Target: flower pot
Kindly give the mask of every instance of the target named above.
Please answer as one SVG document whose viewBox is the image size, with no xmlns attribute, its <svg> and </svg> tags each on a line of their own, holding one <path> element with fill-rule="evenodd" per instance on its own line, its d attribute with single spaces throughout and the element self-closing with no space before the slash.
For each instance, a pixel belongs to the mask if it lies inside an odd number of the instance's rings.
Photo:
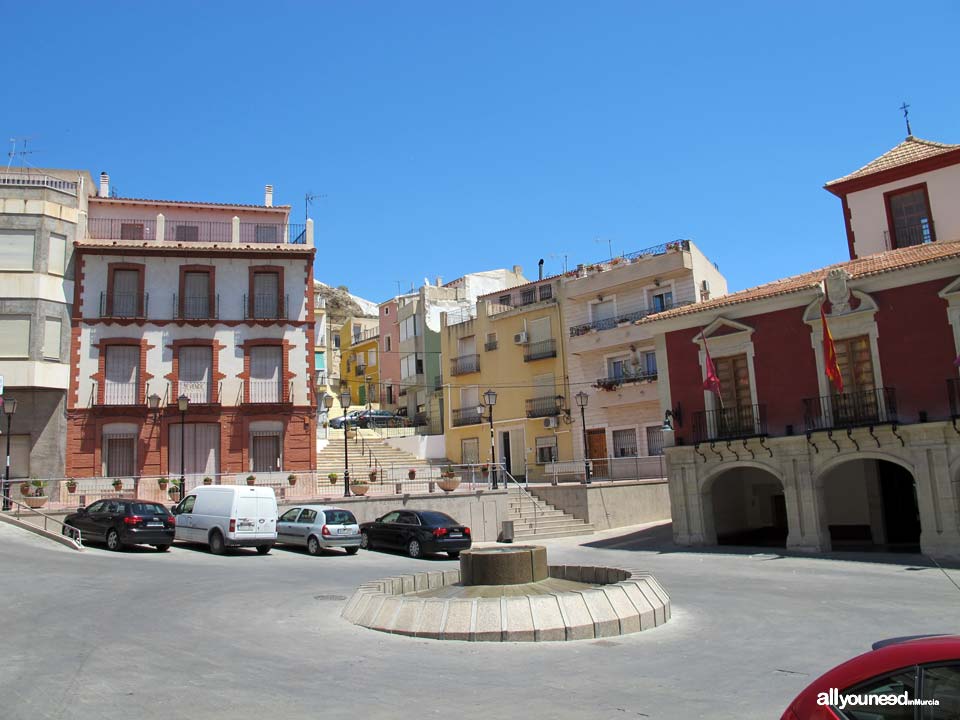
<svg viewBox="0 0 960 720">
<path fill-rule="evenodd" d="M 67 491 L 72 494 L 76 492 L 77 487 L 77 483 L 67 483 L 66 486 Z"/>
<path fill-rule="evenodd" d="M 351 490 L 354 495 L 366 495 L 369 488 L 369 485 L 365 483 L 359 483 L 351 486 Z"/>
<path fill-rule="evenodd" d="M 20 483 L 20 492 L 23 497 L 28 496 L 30 493 L 31 487 L 29 483 Z"/>
<path fill-rule="evenodd" d="M 416 472 L 415 470 L 412 470 L 408 471 L 408 479 L 411 480 L 415 480 L 416 476 Z"/>
<path fill-rule="evenodd" d="M 338 481 L 338 477 L 334 476 L 335 477 L 330 477 L 328 478 L 331 485 L 336 485 Z"/>
<path fill-rule="evenodd" d="M 459 478 L 453 477 L 455 478 L 444 478 L 439 481 L 438 484 L 441 490 L 445 492 L 451 492 L 459 486 L 460 482 Z"/>
<path fill-rule="evenodd" d="M 45 495 L 41 495 L 39 496 L 27 496 L 23 498 L 24 504 L 31 508 L 42 508 L 47 502 L 49 498 Z"/>
<path fill-rule="evenodd" d="M 249 486 L 254 486 L 256 481 L 255 478 L 247 478 L 245 483 Z"/>
<path fill-rule="evenodd" d="M 213 482 L 212 478 L 204 478 L 203 480 L 203 484 L 208 486 L 213 484 Z"/>
<path fill-rule="evenodd" d="M 293 487 L 296 485 L 297 479 L 296 477 L 292 477 L 288 478 L 289 487 Z"/>
<path fill-rule="evenodd" d="M 112 487 L 113 487 L 115 491 L 119 492 L 123 490 L 123 484 L 120 482 L 114 482 L 116 483 L 112 483 Z"/>
</svg>

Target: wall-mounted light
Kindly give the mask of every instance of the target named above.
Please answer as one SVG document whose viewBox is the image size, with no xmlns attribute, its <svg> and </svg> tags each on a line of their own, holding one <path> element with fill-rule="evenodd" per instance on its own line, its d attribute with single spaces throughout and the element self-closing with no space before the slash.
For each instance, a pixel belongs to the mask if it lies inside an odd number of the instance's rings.
<svg viewBox="0 0 960 720">
<path fill-rule="evenodd" d="M 679 402 L 673 410 L 669 409 L 665 411 L 664 419 L 663 423 L 662 430 L 667 431 L 667 430 L 671 431 L 675 430 L 674 422 L 677 428 L 678 427 L 682 426 L 682 409 Z"/>
</svg>

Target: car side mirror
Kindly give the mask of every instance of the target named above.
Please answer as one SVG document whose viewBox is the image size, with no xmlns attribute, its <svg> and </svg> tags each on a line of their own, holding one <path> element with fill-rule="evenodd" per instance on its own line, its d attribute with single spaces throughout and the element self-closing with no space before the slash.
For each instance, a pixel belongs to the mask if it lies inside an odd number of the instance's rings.
<svg viewBox="0 0 960 720">
<path fill-rule="evenodd" d="M 76 511 L 77 516 L 78 515 L 85 515 L 86 513 L 86 508 L 84 507 L 78 507 Z"/>
<path fill-rule="evenodd" d="M 173 505 L 175 506 L 171 506 L 171 515 L 175 515 L 179 514 L 178 505 Z"/>
</svg>

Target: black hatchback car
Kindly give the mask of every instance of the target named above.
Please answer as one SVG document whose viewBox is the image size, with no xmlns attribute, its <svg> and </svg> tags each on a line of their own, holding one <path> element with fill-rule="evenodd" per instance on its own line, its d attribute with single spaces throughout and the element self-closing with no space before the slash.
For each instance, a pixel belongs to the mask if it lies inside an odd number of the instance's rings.
<svg viewBox="0 0 960 720">
<path fill-rule="evenodd" d="M 471 548 L 471 537 L 470 528 L 462 525 L 446 514 L 434 511 L 398 510 L 388 513 L 372 522 L 362 523 L 360 527 L 361 537 L 361 547 L 366 549 L 389 548 L 405 550 L 410 557 L 418 558 L 425 554 L 445 552 L 452 558 L 457 558 L 462 550 Z"/>
<path fill-rule="evenodd" d="M 173 542 L 175 533 L 175 519 L 167 509 L 159 503 L 141 500 L 103 499 L 65 517 L 64 523 L 80 530 L 84 541 L 104 541 L 110 550 L 121 550 L 125 545 L 146 544 L 153 545 L 161 552 L 166 551 Z"/>
</svg>

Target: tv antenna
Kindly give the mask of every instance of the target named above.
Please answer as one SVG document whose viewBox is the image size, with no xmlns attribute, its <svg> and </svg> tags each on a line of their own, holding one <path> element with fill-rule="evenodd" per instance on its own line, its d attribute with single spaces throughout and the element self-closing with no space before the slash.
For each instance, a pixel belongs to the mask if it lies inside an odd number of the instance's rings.
<svg viewBox="0 0 960 720">
<path fill-rule="evenodd" d="M 7 169 L 8 171 L 13 163 L 14 158 L 19 158 L 19 167 L 25 167 L 29 165 L 26 159 L 27 155 L 32 155 L 35 151 L 27 149 L 29 141 L 34 138 L 28 137 L 14 137 L 10 139 L 11 145 L 11 149 L 8 153 L 8 160 Z M 17 147 L 18 143 L 23 147 L 18 152 Z"/>
<path fill-rule="evenodd" d="M 608 246 L 609 259 L 613 259 L 612 246 L 612 240 L 609 238 L 598 238 L 600 237 L 594 239 L 594 243 L 601 244 L 605 242 L 609 245 Z"/>
<path fill-rule="evenodd" d="M 548 257 L 552 260 L 557 259 L 555 260 L 563 259 L 563 272 L 566 273 L 568 269 L 568 255 L 565 251 L 561 253 L 551 253 Z"/>
<path fill-rule="evenodd" d="M 305 224 L 309 216 L 309 207 L 314 200 L 318 199 L 327 198 L 326 194 L 320 193 L 315 193 L 307 192 L 305 195 Z"/>
<path fill-rule="evenodd" d="M 910 106 L 904 101 L 899 109 L 903 112 L 904 118 L 906 124 L 907 134 L 908 138 L 912 136 L 912 132 L 909 119 L 909 110 Z"/>
</svg>

